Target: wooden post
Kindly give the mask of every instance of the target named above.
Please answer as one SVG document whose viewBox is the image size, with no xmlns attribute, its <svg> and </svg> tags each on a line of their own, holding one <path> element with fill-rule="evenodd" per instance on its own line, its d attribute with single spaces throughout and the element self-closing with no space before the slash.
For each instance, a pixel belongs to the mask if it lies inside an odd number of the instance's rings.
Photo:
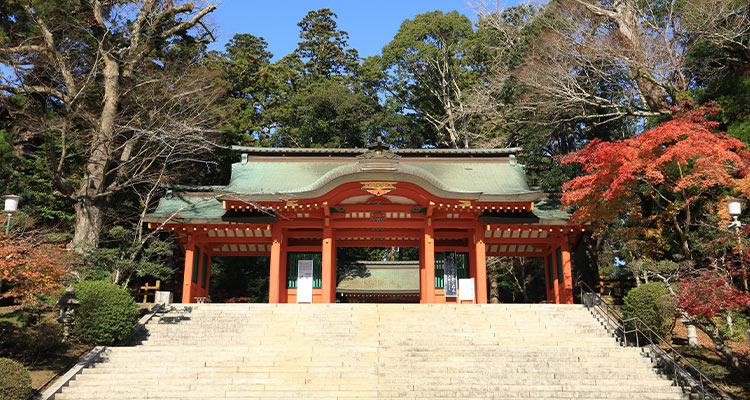
<svg viewBox="0 0 750 400">
<path fill-rule="evenodd" d="M 269 295 L 269 303 L 281 303 L 282 268 L 285 268 L 285 264 L 286 260 L 282 260 L 282 229 L 275 223 L 272 228 L 272 241 L 270 259 Z"/>
<path fill-rule="evenodd" d="M 476 284 L 475 292 L 476 304 L 487 304 L 487 286 L 486 263 L 486 250 L 484 238 L 484 233 L 482 230 L 482 225 L 479 225 L 475 230 L 475 251 L 474 249 L 476 269 L 475 286 Z"/>
<path fill-rule="evenodd" d="M 207 258 L 206 257 L 207 262 L 206 269 L 206 280 L 205 295 L 206 297 L 210 297 L 210 278 L 211 268 L 212 258 L 211 254 L 207 249 L 206 251 L 205 249 Z"/>
<path fill-rule="evenodd" d="M 544 266 L 545 287 L 546 299 L 549 302 L 554 302 L 554 297 L 553 290 L 550 286 L 554 283 L 552 281 L 554 277 L 551 273 L 553 265 L 551 263 L 551 253 L 548 252 L 543 256 Z"/>
<path fill-rule="evenodd" d="M 559 268 L 559 264 L 556 251 L 558 250 L 554 249 L 552 250 L 553 270 L 553 285 L 552 294 L 554 298 L 554 304 L 560 304 L 560 286 L 558 281 L 559 279 L 559 274 L 558 270 Z"/>
<path fill-rule="evenodd" d="M 424 292 L 424 303 L 435 303 L 435 254 L 434 231 L 432 226 L 426 226 L 424 232 L 424 236 L 423 245 L 424 251 L 425 281 L 425 285 L 422 291 Z"/>
<path fill-rule="evenodd" d="M 574 304 L 572 277 L 572 266 L 569 245 L 566 237 L 561 244 L 561 254 L 562 268 L 563 284 L 560 297 L 563 304 Z"/>
<path fill-rule="evenodd" d="M 420 279 L 420 303 L 422 304 L 427 303 L 427 298 L 425 293 L 427 286 L 426 270 L 425 249 L 425 241 L 424 236 L 420 239 L 419 267 Z"/>
<path fill-rule="evenodd" d="M 192 278 L 194 255 L 195 242 L 193 240 L 193 236 L 190 234 L 186 247 L 184 266 L 184 270 L 182 299 L 182 303 L 191 303 Z"/>
<path fill-rule="evenodd" d="M 323 228 L 322 251 L 322 303 L 335 303 L 336 285 L 336 274 L 335 245 L 333 235 L 333 230 L 329 227 Z"/>
</svg>

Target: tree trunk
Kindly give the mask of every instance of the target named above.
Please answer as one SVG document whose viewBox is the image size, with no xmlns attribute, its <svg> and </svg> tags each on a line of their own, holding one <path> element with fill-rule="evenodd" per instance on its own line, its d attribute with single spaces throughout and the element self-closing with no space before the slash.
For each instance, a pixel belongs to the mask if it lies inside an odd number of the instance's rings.
<svg viewBox="0 0 750 400">
<path fill-rule="evenodd" d="M 79 252 L 98 248 L 103 219 L 104 199 L 103 194 L 106 190 L 107 173 L 111 159 L 111 145 L 114 135 L 114 127 L 119 101 L 119 84 L 120 72 L 118 62 L 109 54 L 104 54 L 103 78 L 104 88 L 104 103 L 95 134 L 90 146 L 89 158 L 86 163 L 86 172 L 77 195 L 75 232 L 73 242 L 73 248 Z"/>
<path fill-rule="evenodd" d="M 73 248 L 79 253 L 95 249 L 99 244 L 99 236 L 102 228 L 103 214 L 104 208 L 102 204 L 85 197 L 80 199 L 75 206 L 76 217 L 73 241 Z"/>
<path fill-rule="evenodd" d="M 726 345 L 720 335 L 718 327 L 712 322 L 709 323 L 696 321 L 698 326 L 712 341 L 716 349 L 724 355 L 732 367 L 744 375 L 747 372 L 736 353 L 732 349 L 731 347 Z"/>
<path fill-rule="evenodd" d="M 500 303 L 499 298 L 499 287 L 497 281 L 498 274 L 496 266 L 493 266 L 489 271 L 488 277 L 490 281 L 490 304 L 496 304 Z"/>
</svg>

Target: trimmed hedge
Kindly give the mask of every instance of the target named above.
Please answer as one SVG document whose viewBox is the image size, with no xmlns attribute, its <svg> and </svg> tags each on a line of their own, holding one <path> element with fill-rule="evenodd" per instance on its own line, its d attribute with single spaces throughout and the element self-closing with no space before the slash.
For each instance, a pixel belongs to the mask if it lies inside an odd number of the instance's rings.
<svg viewBox="0 0 750 400">
<path fill-rule="evenodd" d="M 119 286 L 106 281 L 84 281 L 75 285 L 75 296 L 82 303 L 75 315 L 75 324 L 72 333 L 85 343 L 108 345 L 125 342 L 133 337 L 136 331 L 138 318 L 138 307 L 132 297 L 126 290 Z"/>
<path fill-rule="evenodd" d="M 660 282 L 648 282 L 630 290 L 624 298 L 624 304 L 622 308 L 624 320 L 637 317 L 647 324 L 657 333 L 666 339 L 670 336 L 676 320 L 675 304 L 664 283 Z M 635 325 L 633 322 L 626 325 L 628 329 L 634 329 Z M 643 330 L 643 326 L 638 328 Z"/>
<path fill-rule="evenodd" d="M 8 358 L 0 358 L 0 400 L 26 400 L 32 393 L 30 372 L 21 364 Z"/>
</svg>

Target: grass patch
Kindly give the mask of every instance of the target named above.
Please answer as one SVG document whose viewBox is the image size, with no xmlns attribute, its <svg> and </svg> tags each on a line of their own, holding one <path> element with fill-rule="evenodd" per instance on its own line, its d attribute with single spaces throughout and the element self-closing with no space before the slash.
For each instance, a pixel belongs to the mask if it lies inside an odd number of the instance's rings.
<svg viewBox="0 0 750 400">
<path fill-rule="evenodd" d="M 92 347 L 75 341 L 62 342 L 61 328 L 55 319 L 58 315 L 54 308 L 50 306 L 24 310 L 16 306 L 10 307 L 0 307 L 0 357 L 6 357 L 20 362 L 30 370 L 33 388 L 37 389 L 60 371 L 68 368 L 77 361 Z"/>
<path fill-rule="evenodd" d="M 742 375 L 734 369 L 728 367 L 725 361 L 715 350 L 703 347 L 692 348 L 688 346 L 675 346 L 675 349 L 688 359 L 692 364 L 713 381 L 723 390 L 738 400 L 750 400 L 750 377 Z"/>
</svg>

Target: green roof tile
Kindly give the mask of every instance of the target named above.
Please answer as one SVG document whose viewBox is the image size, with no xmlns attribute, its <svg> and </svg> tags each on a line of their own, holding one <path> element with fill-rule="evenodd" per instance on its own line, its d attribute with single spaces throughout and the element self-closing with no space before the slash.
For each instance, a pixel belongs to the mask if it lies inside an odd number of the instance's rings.
<svg viewBox="0 0 750 400">
<path fill-rule="evenodd" d="M 154 211 L 146 215 L 146 222 L 161 222 L 165 219 L 171 217 L 170 222 L 184 222 L 189 221 L 198 223 L 205 222 L 211 222 L 220 219 L 225 213 L 221 202 L 216 199 L 214 195 L 203 195 L 176 193 L 169 197 L 163 197 Z"/>
<path fill-rule="evenodd" d="M 342 280 L 337 287 L 337 292 L 346 293 L 419 293 L 420 289 L 419 264 L 418 260 L 413 262 L 361 262 L 357 264 L 365 267 L 363 268 L 358 268 L 354 274 L 351 274 Z"/>
</svg>

